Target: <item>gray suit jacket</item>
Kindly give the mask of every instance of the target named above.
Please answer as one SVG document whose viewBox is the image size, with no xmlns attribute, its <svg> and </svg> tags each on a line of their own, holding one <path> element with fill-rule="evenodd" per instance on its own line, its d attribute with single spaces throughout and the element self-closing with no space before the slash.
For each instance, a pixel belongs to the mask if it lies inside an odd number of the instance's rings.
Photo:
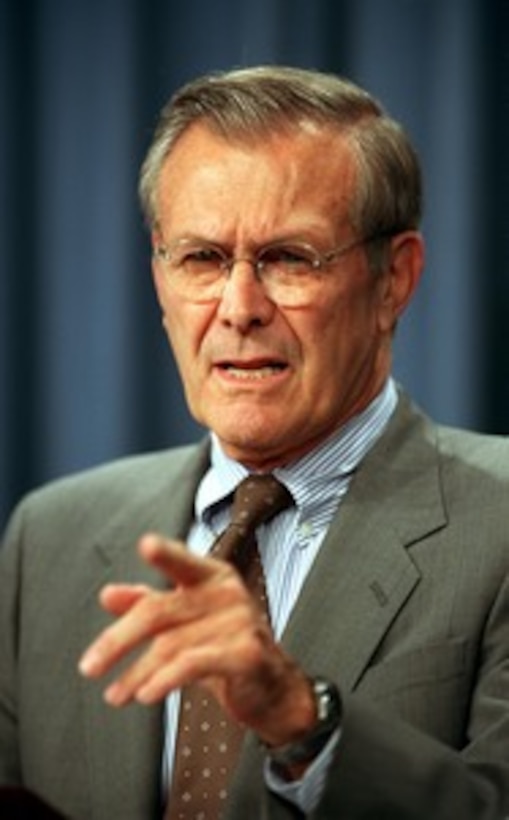
<svg viewBox="0 0 509 820">
<path fill-rule="evenodd" d="M 286 630 L 283 643 L 310 673 L 328 676 L 338 681 L 345 701 L 342 736 L 321 804 L 314 816 L 327 820 L 500 820 L 509 814 L 509 445 L 506 440 L 435 427 L 402 397 L 387 431 L 362 463 L 329 531 Z M 0 558 L 0 783 L 24 783 L 75 820 L 148 820 L 159 816 L 163 725 L 162 708 L 132 706 L 117 711 L 102 703 L 103 684 L 83 680 L 75 669 L 81 652 L 108 620 L 97 604 L 97 592 L 106 581 L 162 582 L 136 558 L 135 541 L 145 530 L 157 530 L 174 537 L 184 537 L 190 523 L 195 489 L 209 459 L 206 445 L 127 459 L 51 485 L 25 499 L 13 517 Z M 300 818 L 299 812 L 265 790 L 262 777 L 263 756 L 254 738 L 248 735 L 235 779 L 229 809 L 228 820 Z"/>
</svg>

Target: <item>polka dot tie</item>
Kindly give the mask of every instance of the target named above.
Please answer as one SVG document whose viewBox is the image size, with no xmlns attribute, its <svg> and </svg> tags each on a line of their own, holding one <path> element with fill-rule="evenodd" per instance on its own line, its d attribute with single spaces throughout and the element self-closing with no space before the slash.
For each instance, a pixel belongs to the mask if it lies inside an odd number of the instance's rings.
<svg viewBox="0 0 509 820">
<path fill-rule="evenodd" d="M 219 820 L 222 816 L 228 794 L 228 788 L 232 772 L 237 761 L 244 730 L 228 718 L 212 695 L 196 684 L 183 689 L 178 734 L 174 762 L 174 772 L 165 820 Z M 257 528 L 294 502 L 287 489 L 272 475 L 250 475 L 240 483 L 234 495 L 230 524 L 212 547 L 213 556 L 232 562 L 240 572 L 248 588 L 259 603 L 265 615 L 269 618 L 263 571 L 254 535 Z"/>
</svg>

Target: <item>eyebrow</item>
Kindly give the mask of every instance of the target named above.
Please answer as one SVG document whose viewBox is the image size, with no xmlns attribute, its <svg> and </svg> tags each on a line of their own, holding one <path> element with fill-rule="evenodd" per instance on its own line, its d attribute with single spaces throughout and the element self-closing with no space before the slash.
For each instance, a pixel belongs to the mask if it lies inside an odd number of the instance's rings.
<svg viewBox="0 0 509 820">
<path fill-rule="evenodd" d="M 335 241 L 321 235 L 319 238 L 316 234 L 310 235 L 308 233 L 294 232 L 277 235 L 263 242 L 250 242 L 247 248 L 247 252 L 253 252 L 273 245 L 296 244 L 310 245 L 318 248 L 323 244 L 330 244 Z M 160 230 L 158 232 L 161 242 L 167 246 L 173 246 L 182 243 L 193 243 L 203 245 L 213 246 L 228 252 L 233 252 L 236 246 L 230 242 L 209 238 L 199 234 L 189 233 L 186 232 L 171 239 L 167 239 Z"/>
</svg>

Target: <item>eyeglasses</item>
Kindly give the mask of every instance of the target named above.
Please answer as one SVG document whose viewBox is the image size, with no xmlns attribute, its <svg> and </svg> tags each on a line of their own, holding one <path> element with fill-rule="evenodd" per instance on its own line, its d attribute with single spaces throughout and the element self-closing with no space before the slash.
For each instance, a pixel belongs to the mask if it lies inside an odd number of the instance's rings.
<svg viewBox="0 0 509 820">
<path fill-rule="evenodd" d="M 356 248 L 389 235 L 385 234 L 355 240 L 324 253 L 304 242 L 275 242 L 263 247 L 252 257 L 235 257 L 230 255 L 220 246 L 191 239 L 182 239 L 171 245 L 158 245 L 154 251 L 155 258 L 162 260 L 169 284 L 179 296 L 193 303 L 207 303 L 221 298 L 226 282 L 236 264 L 246 262 L 252 265 L 256 276 L 263 284 L 267 296 L 280 306 L 297 307 L 311 303 L 320 288 L 328 267 L 335 261 Z"/>
</svg>

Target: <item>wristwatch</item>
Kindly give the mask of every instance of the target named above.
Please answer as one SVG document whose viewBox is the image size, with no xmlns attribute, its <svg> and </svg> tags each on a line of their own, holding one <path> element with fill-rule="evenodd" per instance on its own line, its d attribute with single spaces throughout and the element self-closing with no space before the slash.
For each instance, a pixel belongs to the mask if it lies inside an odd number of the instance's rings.
<svg viewBox="0 0 509 820">
<path fill-rule="evenodd" d="M 312 729 L 296 741 L 279 747 L 267 747 L 267 751 L 272 762 L 279 767 L 286 768 L 313 760 L 325 746 L 333 734 L 341 726 L 342 708 L 341 696 L 337 687 L 334 683 L 318 676 L 311 681 L 316 707 L 317 721 Z"/>
</svg>

